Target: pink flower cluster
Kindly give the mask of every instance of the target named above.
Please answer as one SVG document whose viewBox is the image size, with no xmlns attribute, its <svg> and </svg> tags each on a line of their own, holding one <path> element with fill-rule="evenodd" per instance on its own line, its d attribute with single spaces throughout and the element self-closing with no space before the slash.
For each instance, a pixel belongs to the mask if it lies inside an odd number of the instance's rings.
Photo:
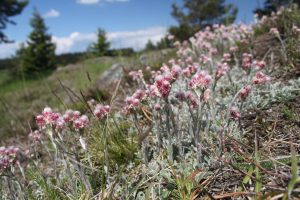
<svg viewBox="0 0 300 200">
<path fill-rule="evenodd" d="M 218 66 L 217 70 L 215 75 L 217 79 L 221 78 L 222 76 L 226 75 L 229 70 L 229 67 L 227 63 L 226 62 L 224 63 L 219 63 Z"/>
<path fill-rule="evenodd" d="M 212 79 L 210 75 L 204 71 L 201 71 L 199 72 L 192 77 L 189 83 L 189 88 L 195 89 L 200 87 L 202 89 L 206 89 L 209 85 L 211 83 Z"/>
<path fill-rule="evenodd" d="M 173 65 L 171 71 L 171 73 L 173 77 L 173 79 L 178 79 L 180 74 L 181 74 L 182 70 L 180 66 L 178 65 Z"/>
<path fill-rule="evenodd" d="M 94 112 L 94 114 L 97 118 L 102 119 L 107 116 L 110 111 L 110 107 L 109 105 L 105 105 L 99 104 L 97 105 L 96 106 Z"/>
<path fill-rule="evenodd" d="M 43 110 L 43 111 L 41 115 L 36 116 L 36 122 L 39 128 L 39 129 L 43 129 L 48 125 L 57 130 L 61 130 L 65 128 L 68 123 L 73 125 L 73 127 L 77 130 L 86 127 L 89 121 L 87 116 L 85 115 L 81 115 L 80 111 L 67 110 L 63 116 L 59 113 L 57 113 L 53 112 L 51 108 L 47 107 Z"/>
<path fill-rule="evenodd" d="M 277 36 L 279 36 L 279 32 L 277 28 L 271 28 L 269 32 L 274 35 Z"/>
<path fill-rule="evenodd" d="M 227 53 L 224 53 L 223 56 L 222 62 L 230 62 L 231 60 L 231 54 Z"/>
<path fill-rule="evenodd" d="M 293 25 L 292 30 L 293 33 L 295 34 L 299 34 L 300 32 L 300 28 L 295 25 Z"/>
<path fill-rule="evenodd" d="M 9 147 L 0 147 L 0 170 L 3 170 L 9 167 L 14 165 L 18 162 L 17 157 L 18 151 L 19 153 L 19 148 L 11 146 Z"/>
<path fill-rule="evenodd" d="M 271 78 L 263 73 L 264 72 L 258 71 L 252 81 L 253 84 L 261 84 L 267 82 L 271 80 Z"/>
<path fill-rule="evenodd" d="M 197 69 L 198 67 L 195 63 L 193 64 L 188 65 L 188 67 L 182 70 L 182 72 L 185 77 L 189 77 L 197 72 Z"/>
<path fill-rule="evenodd" d="M 79 119 L 74 120 L 73 125 L 76 130 L 79 130 L 84 128 L 88 126 L 89 120 L 87 116 L 85 115 L 83 115 L 78 118 Z"/>
<path fill-rule="evenodd" d="M 194 94 L 190 91 L 186 92 L 177 92 L 175 95 L 175 96 L 179 101 L 186 102 L 193 108 L 197 107 L 198 103 L 196 98 Z"/>
<path fill-rule="evenodd" d="M 37 115 L 36 118 L 36 124 L 38 125 L 39 129 L 41 129 L 45 128 L 46 125 L 49 125 L 55 128 L 61 129 L 64 125 L 64 121 L 62 117 L 59 113 L 53 112 L 51 108 L 49 107 L 45 107 L 41 115 Z"/>
<path fill-rule="evenodd" d="M 246 86 L 240 90 L 239 95 L 241 99 L 241 100 L 245 101 L 246 99 L 249 95 L 251 91 L 251 87 L 252 86 L 248 85 Z"/>
<path fill-rule="evenodd" d="M 155 84 L 158 90 L 163 98 L 167 98 L 169 95 L 171 90 L 172 84 L 171 86 L 171 81 L 173 81 L 173 76 L 171 74 L 167 73 L 164 76 L 162 75 L 157 76 L 155 80 Z"/>
<path fill-rule="evenodd" d="M 236 120 L 236 121 L 240 119 L 241 118 L 241 114 L 240 113 L 236 107 L 232 107 L 231 109 L 230 107 L 230 115 L 231 119 Z"/>
<path fill-rule="evenodd" d="M 40 131 L 36 130 L 35 131 L 30 133 L 29 136 L 30 139 L 34 141 L 40 141 L 41 139 L 42 133 L 41 135 Z"/>
<path fill-rule="evenodd" d="M 137 70 L 139 71 L 131 71 L 129 72 L 129 76 L 134 80 L 138 80 L 142 78 L 143 78 L 143 74 L 142 70 Z"/>
<path fill-rule="evenodd" d="M 242 64 L 242 68 L 246 70 L 250 69 L 252 65 L 252 58 L 253 58 L 252 54 L 244 53 L 243 52 Z"/>
<path fill-rule="evenodd" d="M 128 97 L 125 99 L 125 103 L 124 112 L 127 113 L 132 109 L 136 108 L 140 106 L 140 102 L 143 100 L 146 95 L 145 91 L 140 89 L 136 90 L 135 92 L 132 96 Z"/>
<path fill-rule="evenodd" d="M 265 68 L 266 64 L 265 61 L 256 61 L 256 59 L 253 63 L 256 67 L 259 71 L 260 70 L 264 68 Z"/>
</svg>

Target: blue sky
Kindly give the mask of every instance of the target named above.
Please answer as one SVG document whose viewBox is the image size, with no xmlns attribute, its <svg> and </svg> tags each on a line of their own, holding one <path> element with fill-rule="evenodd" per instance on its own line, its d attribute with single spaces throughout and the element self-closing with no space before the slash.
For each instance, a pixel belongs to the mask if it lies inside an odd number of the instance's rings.
<svg viewBox="0 0 300 200">
<path fill-rule="evenodd" d="M 78 51 L 84 51 L 88 45 L 95 40 L 95 32 L 99 26 L 107 31 L 109 40 L 111 41 L 113 47 L 117 48 L 126 47 L 132 47 L 136 49 L 141 49 L 150 38 L 155 42 L 165 35 L 168 26 L 176 24 L 176 21 L 170 16 L 172 3 L 182 4 L 182 0 L 30 0 L 30 4 L 25 9 L 21 15 L 13 18 L 17 25 L 9 25 L 5 31 L 9 38 L 17 41 L 12 44 L 0 44 L 0 58 L 7 57 L 13 55 L 20 43 L 25 41 L 31 30 L 29 23 L 34 8 L 36 8 L 44 17 L 50 33 L 53 35 L 53 41 L 57 44 L 57 54 Z M 240 22 L 251 23 L 253 16 L 252 10 L 264 1 L 262 0 L 227 0 L 228 3 L 232 3 L 239 7 L 239 11 L 236 22 Z"/>
</svg>

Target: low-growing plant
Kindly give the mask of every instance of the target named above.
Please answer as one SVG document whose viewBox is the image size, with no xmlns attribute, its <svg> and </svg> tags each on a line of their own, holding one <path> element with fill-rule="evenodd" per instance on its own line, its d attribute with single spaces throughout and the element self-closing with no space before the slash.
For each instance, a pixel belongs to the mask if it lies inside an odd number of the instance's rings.
<svg viewBox="0 0 300 200">
<path fill-rule="evenodd" d="M 227 170 L 241 175 L 239 192 L 216 196 L 216 198 L 246 195 L 261 198 L 268 190 L 263 186 L 266 175 L 274 175 L 273 182 L 277 176 L 270 172 L 273 162 L 267 166 L 263 165 L 264 151 L 260 149 L 257 135 L 255 131 L 254 147 L 244 144 L 242 139 L 248 132 L 242 127 L 244 114 L 249 109 L 265 107 L 282 96 L 289 99 L 290 91 L 272 90 L 283 86 L 272 83 L 266 60 L 256 60 L 250 49 L 245 48 L 240 59 L 237 45 L 250 43 L 254 33 L 250 27 L 243 25 L 215 25 L 197 33 L 188 41 L 181 42 L 173 41 L 177 49 L 177 57 L 166 61 L 159 69 L 155 70 L 150 67 L 146 69 L 149 76 L 145 80 L 143 69 L 127 73 L 134 81 L 134 91 L 120 86 L 120 79 L 117 88 L 123 89 L 125 94 L 131 94 L 126 97 L 122 109 L 112 110 L 117 91 L 113 94 L 109 105 L 100 104 L 93 100 L 84 102 L 83 114 L 76 110 L 68 110 L 63 114 L 54 111 L 47 106 L 41 114 L 36 116 L 37 129 L 30 133 L 31 146 L 27 153 L 29 162 L 25 169 L 24 180 L 18 181 L 28 187 L 15 190 L 25 197 L 27 193 L 31 198 L 66 199 L 194 199 L 206 196 L 214 199 L 218 192 L 210 189 Z M 297 182 L 294 153 L 293 156 L 293 174 L 286 193 L 281 195 L 292 196 L 293 189 Z M 12 154 L 1 154 L 0 161 Z M 287 175 L 277 175 L 286 181 Z M 15 167 L 13 160 L 8 166 Z M 5 187 L 10 188 L 9 181 Z M 7 194 L 14 195 L 11 190 Z M 285 86 L 293 88 L 298 86 Z M 16 158 L 14 153 L 11 158 Z M 296 80 L 293 84 L 298 85 Z"/>
</svg>

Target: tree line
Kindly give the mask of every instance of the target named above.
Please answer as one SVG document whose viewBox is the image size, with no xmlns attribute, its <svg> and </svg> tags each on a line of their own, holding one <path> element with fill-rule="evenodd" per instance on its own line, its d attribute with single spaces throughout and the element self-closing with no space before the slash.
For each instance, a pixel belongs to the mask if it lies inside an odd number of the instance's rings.
<svg viewBox="0 0 300 200">
<path fill-rule="evenodd" d="M 27 76 L 34 76 L 38 73 L 46 73 L 55 69 L 59 64 L 63 65 L 74 61 L 78 61 L 83 55 L 89 57 L 131 55 L 135 52 L 130 48 L 118 50 L 111 49 L 107 37 L 105 30 L 100 28 L 97 31 L 97 40 L 89 46 L 86 53 L 81 53 L 67 54 L 56 56 L 55 51 L 56 47 L 54 43 L 42 16 L 35 9 L 30 23 L 32 30 L 28 37 L 27 41 L 21 45 L 20 49 L 16 52 L 16 58 L 12 59 L 5 59 L 0 62 L 0 70 L 5 65 L 18 65 L 18 70 Z M 178 40 L 183 41 L 195 34 L 198 31 L 206 27 L 215 24 L 230 24 L 235 21 L 238 10 L 236 6 L 223 0 L 183 0 L 183 5 L 179 7 L 176 3 L 172 5 L 172 15 L 177 21 L 179 25 L 170 27 L 168 31 L 171 34 Z M 12 42 L 3 31 L 8 24 L 16 24 L 10 18 L 21 13 L 28 4 L 28 1 L 10 0 L 2 0 L 0 3 L 0 43 Z M 277 10 L 282 6 L 287 6 L 292 3 L 300 4 L 298 0 L 265 0 L 263 8 L 257 8 L 254 12 L 260 17 L 264 15 L 268 15 Z M 146 45 L 145 50 L 153 50 L 167 48 L 171 47 L 171 42 L 165 37 L 155 44 L 150 39 Z"/>
</svg>

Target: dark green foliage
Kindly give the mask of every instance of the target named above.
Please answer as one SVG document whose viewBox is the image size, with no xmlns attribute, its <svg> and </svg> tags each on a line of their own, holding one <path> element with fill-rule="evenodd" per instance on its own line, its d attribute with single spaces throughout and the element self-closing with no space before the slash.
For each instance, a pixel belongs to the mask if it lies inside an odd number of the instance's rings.
<svg viewBox="0 0 300 200">
<path fill-rule="evenodd" d="M 137 144 L 135 135 L 133 135 L 130 132 L 131 124 L 125 121 L 114 121 L 117 119 L 113 119 L 113 121 L 108 124 L 109 128 L 109 132 L 105 133 L 103 131 L 107 131 L 100 128 L 95 123 L 95 130 L 92 130 L 90 137 L 90 141 L 87 142 L 90 143 L 90 150 L 93 161 L 98 164 L 103 162 L 104 156 L 103 151 L 104 153 L 105 146 L 103 142 L 104 138 L 103 134 L 106 134 L 107 140 L 108 141 L 107 148 L 108 153 L 109 157 L 109 161 L 112 168 L 117 164 L 120 166 L 131 162 L 136 160 Z"/>
<path fill-rule="evenodd" d="M 1 0 L 0 3 L 0 43 L 6 42 L 10 42 L 6 35 L 1 31 L 6 28 L 7 24 L 15 24 L 15 22 L 9 19 L 9 18 L 14 16 L 20 14 L 24 8 L 28 3 L 28 1 L 10 0 Z"/>
<path fill-rule="evenodd" d="M 173 34 L 180 39 L 186 39 L 194 33 L 208 26 L 215 24 L 225 24 L 225 25 L 233 23 L 236 17 L 237 12 L 237 8 L 232 4 L 225 4 L 225 0 L 184 0 L 183 8 L 180 8 L 175 4 L 172 5 L 172 15 L 178 22 L 180 26 L 177 28 L 180 30 L 175 30 L 176 28 L 174 27 L 171 29 Z M 183 36 L 182 32 L 180 31 L 184 31 L 187 35 Z"/>
<path fill-rule="evenodd" d="M 107 51 L 107 56 L 130 56 L 134 55 L 135 51 L 131 48 L 124 48 L 120 49 L 111 49 Z"/>
<path fill-rule="evenodd" d="M 156 45 L 157 49 L 163 49 L 170 48 L 172 46 L 170 40 L 166 37 L 162 38 L 159 42 L 158 41 Z"/>
<path fill-rule="evenodd" d="M 78 52 L 76 53 L 67 53 L 59 55 L 58 54 L 55 58 L 56 61 L 55 61 L 58 66 L 65 66 L 69 64 L 74 64 L 83 60 L 85 56 L 85 53 L 83 52 Z"/>
<path fill-rule="evenodd" d="M 272 12 L 275 12 L 280 9 L 279 8 L 283 6 L 283 7 L 287 7 L 294 3 L 300 4 L 300 1 L 296 0 L 266 0 L 264 3 L 264 7 L 262 8 L 258 8 L 254 10 L 254 13 L 256 13 L 260 19 L 263 15 L 270 16 Z"/>
<path fill-rule="evenodd" d="M 30 23 L 33 29 L 29 36 L 27 41 L 27 45 L 22 45 L 18 53 L 20 59 L 20 63 L 21 71 L 27 76 L 32 76 L 36 75 L 40 73 L 45 73 L 53 70 L 56 68 L 55 59 L 55 44 L 51 40 L 51 35 L 47 33 L 47 28 L 41 15 L 36 11 L 35 11 L 32 18 Z"/>
<path fill-rule="evenodd" d="M 110 47 L 110 43 L 108 42 L 106 37 L 106 33 L 104 29 L 99 28 L 97 31 L 97 41 L 90 46 L 88 50 L 92 55 L 98 57 L 102 56 L 106 56 L 109 48 Z"/>
<path fill-rule="evenodd" d="M 156 47 L 151 40 L 148 40 L 147 45 L 146 43 L 145 50 L 148 51 L 152 51 L 156 49 Z"/>
<path fill-rule="evenodd" d="M 194 31 L 186 24 L 180 24 L 178 27 L 174 26 L 170 27 L 169 29 L 169 33 L 175 36 L 178 40 L 183 41 L 190 37 L 192 34 L 193 36 Z"/>
</svg>

